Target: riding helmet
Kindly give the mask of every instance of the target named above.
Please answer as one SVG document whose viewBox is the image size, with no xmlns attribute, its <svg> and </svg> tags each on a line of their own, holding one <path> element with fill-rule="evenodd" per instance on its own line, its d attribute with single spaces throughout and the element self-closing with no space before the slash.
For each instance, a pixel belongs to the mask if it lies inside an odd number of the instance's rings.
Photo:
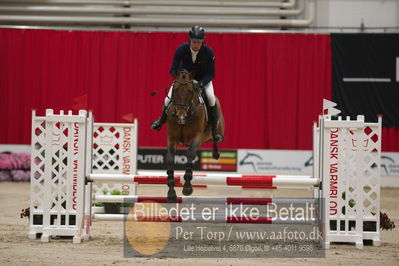
<svg viewBox="0 0 399 266">
<path fill-rule="evenodd" d="M 205 39 L 205 31 L 201 26 L 197 25 L 196 25 L 192 27 L 189 32 L 189 39 L 195 41 L 200 41 Z"/>
</svg>

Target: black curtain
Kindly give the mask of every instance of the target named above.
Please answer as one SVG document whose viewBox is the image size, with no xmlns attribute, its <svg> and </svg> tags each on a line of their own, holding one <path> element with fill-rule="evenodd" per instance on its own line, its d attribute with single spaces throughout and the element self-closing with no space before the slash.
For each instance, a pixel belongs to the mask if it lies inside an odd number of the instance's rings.
<svg viewBox="0 0 399 266">
<path fill-rule="evenodd" d="M 368 122 L 375 122 L 377 114 L 383 114 L 383 125 L 386 127 L 399 127 L 399 34 L 331 34 L 331 40 L 333 59 L 333 89 L 332 94 L 334 102 L 338 103 L 338 107 L 342 112 L 343 117 L 348 115 L 354 118 L 359 114 L 365 115 Z"/>
</svg>

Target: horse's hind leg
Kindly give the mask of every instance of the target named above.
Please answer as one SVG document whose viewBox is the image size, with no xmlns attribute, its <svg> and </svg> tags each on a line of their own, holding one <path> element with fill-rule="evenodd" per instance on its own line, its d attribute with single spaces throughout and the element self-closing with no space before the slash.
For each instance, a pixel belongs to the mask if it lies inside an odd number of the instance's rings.
<svg viewBox="0 0 399 266">
<path fill-rule="evenodd" d="M 176 192 L 174 188 L 175 187 L 174 172 L 174 168 L 176 145 L 169 145 L 168 150 L 166 157 L 167 167 L 168 167 L 167 174 L 167 183 L 168 187 L 169 187 L 167 196 L 168 202 L 172 203 L 177 202 L 177 197 Z"/>
<path fill-rule="evenodd" d="M 187 151 L 187 158 L 188 160 L 186 169 L 184 177 L 185 181 L 183 189 L 183 195 L 188 196 L 192 194 L 193 192 L 191 181 L 193 177 L 193 170 L 192 172 L 193 166 L 193 162 L 197 154 L 197 150 L 199 145 L 199 143 L 195 142 L 193 142 L 190 147 Z"/>
<path fill-rule="evenodd" d="M 217 143 L 214 142 L 213 145 L 213 158 L 217 160 L 218 158 L 219 160 L 220 154 L 219 150 L 217 144 Z"/>
</svg>

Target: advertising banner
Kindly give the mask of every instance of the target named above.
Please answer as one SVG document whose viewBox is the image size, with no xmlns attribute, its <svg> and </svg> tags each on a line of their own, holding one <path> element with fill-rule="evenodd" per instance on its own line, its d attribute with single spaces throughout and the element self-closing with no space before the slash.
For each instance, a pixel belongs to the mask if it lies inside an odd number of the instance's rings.
<svg viewBox="0 0 399 266">
<path fill-rule="evenodd" d="M 383 152 L 381 156 L 381 175 L 384 176 L 399 176 L 399 152 Z"/>
<path fill-rule="evenodd" d="M 237 152 L 236 150 L 226 151 L 220 151 L 220 158 L 217 160 L 213 158 L 213 154 L 211 150 L 205 150 L 200 152 L 201 162 L 200 161 L 201 170 L 220 171 L 236 171 L 237 169 Z"/>
<path fill-rule="evenodd" d="M 194 160 L 193 170 L 225 171 L 237 171 L 237 150 L 220 150 L 220 158 L 217 160 L 214 159 L 212 150 L 201 150 L 197 151 L 197 155 Z M 166 170 L 167 168 L 166 159 L 167 149 L 143 148 L 138 148 L 138 169 L 145 170 Z M 187 163 L 186 149 L 181 149 L 176 151 L 175 160 L 175 170 L 185 170 Z"/>
<path fill-rule="evenodd" d="M 138 169 L 145 170 L 167 170 L 166 157 L 167 151 L 168 150 L 164 149 L 142 148 L 138 148 Z M 177 150 L 175 157 L 175 165 L 174 170 L 185 170 L 187 162 L 186 150 Z M 197 156 L 195 157 L 194 162 L 193 170 L 200 170 L 200 165 L 199 152 L 197 152 Z"/>
<path fill-rule="evenodd" d="M 237 172 L 242 173 L 255 173 L 278 174 L 296 174 L 300 175 L 305 174 L 312 174 L 313 166 L 313 156 L 312 151 L 307 151 L 303 150 L 299 151 L 289 150 L 257 150 L 247 149 L 249 150 L 240 149 L 238 151 L 237 168 Z M 381 159 L 381 176 L 399 176 L 399 152 L 382 152 Z"/>
<path fill-rule="evenodd" d="M 298 151 L 286 150 L 240 150 L 238 152 L 238 156 L 237 171 L 240 173 L 250 173 L 283 174 L 312 174 L 313 164 L 312 151 L 296 150 Z"/>
</svg>

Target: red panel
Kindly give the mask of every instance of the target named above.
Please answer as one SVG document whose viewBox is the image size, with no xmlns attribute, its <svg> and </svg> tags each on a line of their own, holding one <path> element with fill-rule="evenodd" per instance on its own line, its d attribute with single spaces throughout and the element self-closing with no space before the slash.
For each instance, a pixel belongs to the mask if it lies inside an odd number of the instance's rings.
<svg viewBox="0 0 399 266">
<path fill-rule="evenodd" d="M 167 177 L 165 176 L 135 176 L 134 178 L 134 182 L 136 182 L 139 184 L 166 184 L 167 180 Z M 176 178 L 175 176 L 175 183 L 180 183 L 180 178 Z"/>
<path fill-rule="evenodd" d="M 160 133 L 150 130 L 149 123 L 159 116 L 164 93 L 152 98 L 150 92 L 166 87 L 172 80 L 168 73 L 174 52 L 178 45 L 187 41 L 187 33 L 168 33 L 89 31 L 34 30 L 0 29 L 0 106 L 1 120 L 0 143 L 17 144 L 30 143 L 31 125 L 31 110 L 36 109 L 39 115 L 43 115 L 46 108 L 70 110 L 85 108 L 93 110 L 96 122 L 125 122 L 124 117 L 137 117 L 139 121 L 139 146 L 166 146 L 165 127 Z M 272 33 L 261 34 L 233 33 L 208 33 L 206 43 L 213 48 L 216 58 L 216 76 L 214 80 L 215 92 L 221 103 L 226 122 L 225 141 L 220 148 L 294 149 L 312 149 L 312 122 L 322 110 L 322 98 L 331 99 L 332 73 L 330 36 L 325 34 L 294 34 Z M 399 129 L 383 129 L 383 151 L 399 151 Z"/>
<path fill-rule="evenodd" d="M 275 178 L 275 176 L 256 176 L 245 175 L 247 176 L 237 177 L 226 177 L 226 184 L 231 186 L 256 187 L 268 187 L 273 186 L 273 178 Z"/>
</svg>

